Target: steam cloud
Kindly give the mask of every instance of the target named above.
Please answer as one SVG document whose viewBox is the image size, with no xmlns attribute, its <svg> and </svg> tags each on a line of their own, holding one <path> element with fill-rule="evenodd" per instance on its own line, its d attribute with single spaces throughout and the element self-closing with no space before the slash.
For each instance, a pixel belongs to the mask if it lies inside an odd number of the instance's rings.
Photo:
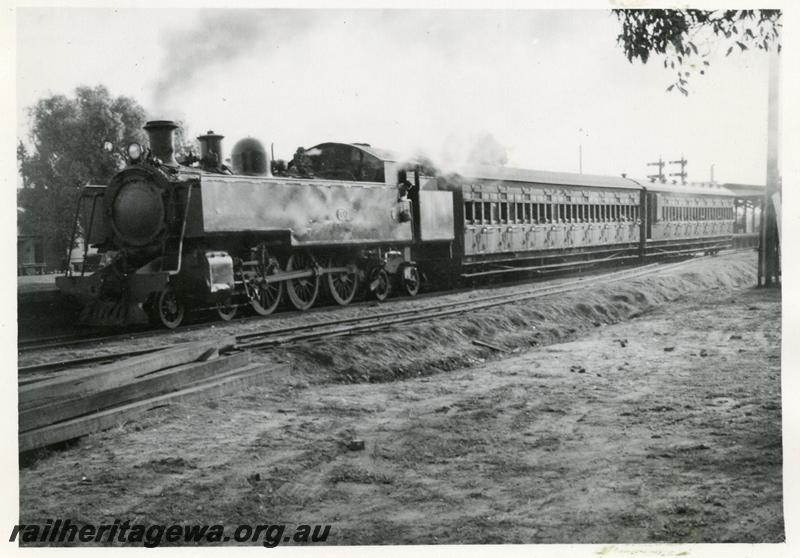
<svg viewBox="0 0 800 558">
<path fill-rule="evenodd" d="M 153 106 L 159 118 L 182 119 L 191 128 L 206 129 L 211 123 L 230 139 L 250 135 L 278 143 L 277 158 L 290 157 L 296 145 L 310 146 L 319 141 L 363 141 L 396 151 L 403 158 L 425 157 L 443 171 L 456 172 L 472 164 L 507 165 L 510 154 L 498 137 L 508 138 L 508 126 L 496 127 L 502 120 L 497 102 L 486 102 L 485 94 L 495 95 L 519 61 L 507 57 L 508 48 L 486 50 L 484 37 L 462 32 L 475 27 L 474 14 L 379 10 L 200 10 L 191 26 L 173 31 L 163 39 L 164 60 L 153 90 Z M 495 16 L 500 24 L 522 31 L 514 18 Z"/>
<path fill-rule="evenodd" d="M 154 97 L 157 112 L 168 112 L 179 94 L 188 94 L 196 89 L 200 78 L 219 80 L 225 78 L 225 66 L 241 58 L 257 56 L 267 58 L 278 48 L 299 37 L 312 26 L 314 17 L 313 12 L 288 10 L 243 10 L 205 10 L 200 13 L 198 24 L 190 29 L 175 31 L 164 39 L 165 58 L 154 89 Z"/>
</svg>

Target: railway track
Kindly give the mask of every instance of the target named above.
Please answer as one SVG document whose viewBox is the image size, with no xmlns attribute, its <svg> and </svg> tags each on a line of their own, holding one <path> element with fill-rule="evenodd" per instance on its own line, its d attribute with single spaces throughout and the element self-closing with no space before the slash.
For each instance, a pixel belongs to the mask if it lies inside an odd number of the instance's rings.
<svg viewBox="0 0 800 558">
<path fill-rule="evenodd" d="M 447 302 L 428 306 L 339 319 L 325 320 L 314 323 L 267 329 L 235 336 L 236 344 L 233 350 L 265 350 L 290 343 L 334 336 L 346 335 L 372 330 L 377 330 L 400 324 L 433 319 L 531 300 L 536 298 L 573 291 L 593 282 L 613 282 L 632 279 L 658 272 L 667 271 L 684 266 L 698 259 L 696 258 L 673 263 L 653 263 L 603 274 L 563 281 L 555 285 L 541 285 L 510 293 L 483 296 L 465 301 Z M 176 346 L 181 343 L 170 343 L 149 348 L 39 364 L 19 368 L 20 383 L 36 381 L 45 374 L 72 368 L 111 362 L 118 359 L 141 355 Z M 132 338 L 129 334 L 123 338 Z"/>
<path fill-rule="evenodd" d="M 165 331 L 160 328 L 146 328 L 138 331 L 127 331 L 122 333 L 94 335 L 81 334 L 61 335 L 18 340 L 17 349 L 19 355 L 27 354 L 52 349 L 78 348 L 84 346 L 94 346 L 122 341 L 132 341 L 165 335 Z M 170 337 L 178 337 L 183 334 L 204 330 L 221 323 L 217 320 L 185 325 L 169 332 Z M 280 314 L 280 318 L 291 318 L 295 315 L 309 315 L 317 312 L 321 313 L 331 311 L 331 306 L 316 307 L 309 312 L 302 312 L 291 310 Z M 257 315 L 237 317 L 230 324 L 242 324 L 272 319 L 276 316 L 265 317 Z M 445 293 L 435 291 L 422 294 L 415 298 L 418 300 L 427 297 L 456 294 L 471 290 L 466 288 L 449 291 Z M 499 288 L 530 284 L 528 279 L 515 282 L 507 282 L 493 286 Z M 348 308 L 367 307 L 375 302 L 370 300 L 365 300 L 351 303 Z M 722 251 L 721 255 L 749 250 L 747 248 L 742 248 Z M 89 364 L 96 361 L 89 359 L 81 359 L 82 364 Z M 592 277 L 602 277 L 602 275 L 592 275 Z M 132 351 L 131 355 L 141 353 Z M 340 308 L 334 304 L 333 308 Z"/>
</svg>

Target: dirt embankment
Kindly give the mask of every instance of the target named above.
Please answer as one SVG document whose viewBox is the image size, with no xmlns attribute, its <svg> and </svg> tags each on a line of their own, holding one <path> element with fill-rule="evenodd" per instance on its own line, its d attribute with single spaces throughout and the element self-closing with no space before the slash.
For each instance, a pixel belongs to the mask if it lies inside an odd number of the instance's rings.
<svg viewBox="0 0 800 558">
<path fill-rule="evenodd" d="M 28 523 L 61 516 L 96 524 L 121 518 L 140 523 L 243 523 L 332 524 L 330 544 L 721 542 L 783 541 L 780 416 L 780 292 L 752 290 L 754 264 L 741 256 L 692 263 L 683 270 L 626 283 L 595 286 L 574 294 L 369 335 L 338 338 L 292 348 L 268 358 L 290 360 L 292 374 L 274 378 L 273 386 L 194 405 L 176 405 L 114 430 L 88 437 L 62 451 L 46 454 L 21 470 L 21 520 Z M 500 352 L 473 345 L 476 338 L 517 352 Z M 354 437 L 366 442 L 363 450 L 348 449 Z"/>
<path fill-rule="evenodd" d="M 379 382 L 426 375 L 478 364 L 489 358 L 503 357 L 503 353 L 481 345 L 486 343 L 514 353 L 572 339 L 596 328 L 600 328 L 641 315 L 699 292 L 721 292 L 756 282 L 751 253 L 719 258 L 705 259 L 665 273 L 617 282 L 596 284 L 573 292 L 545 297 L 516 305 L 509 305 L 423 324 L 408 324 L 389 332 L 323 340 L 289 349 L 287 353 L 298 371 L 310 371 L 309 382 Z"/>
</svg>

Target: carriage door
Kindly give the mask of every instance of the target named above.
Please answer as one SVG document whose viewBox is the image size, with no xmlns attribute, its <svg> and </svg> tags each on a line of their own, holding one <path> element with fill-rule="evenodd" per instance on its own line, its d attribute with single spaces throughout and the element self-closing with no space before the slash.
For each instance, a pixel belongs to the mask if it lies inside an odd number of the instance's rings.
<svg viewBox="0 0 800 558">
<path fill-rule="evenodd" d="M 646 239 L 652 239 L 652 227 L 657 218 L 657 193 L 646 193 Z"/>
</svg>

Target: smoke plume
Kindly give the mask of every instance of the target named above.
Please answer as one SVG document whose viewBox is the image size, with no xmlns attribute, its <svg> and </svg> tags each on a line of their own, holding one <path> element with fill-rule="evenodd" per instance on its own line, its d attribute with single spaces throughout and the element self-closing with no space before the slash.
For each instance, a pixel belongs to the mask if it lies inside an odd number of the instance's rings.
<svg viewBox="0 0 800 558">
<path fill-rule="evenodd" d="M 226 78 L 226 66 L 243 58 L 254 57 L 268 59 L 280 48 L 303 35 L 313 24 L 314 13 L 309 11 L 289 10 L 205 10 L 199 13 L 197 24 L 190 28 L 175 31 L 163 39 L 165 56 L 153 94 L 156 112 L 165 112 L 176 104 L 178 95 L 193 95 L 203 79 L 219 81 Z"/>
</svg>

